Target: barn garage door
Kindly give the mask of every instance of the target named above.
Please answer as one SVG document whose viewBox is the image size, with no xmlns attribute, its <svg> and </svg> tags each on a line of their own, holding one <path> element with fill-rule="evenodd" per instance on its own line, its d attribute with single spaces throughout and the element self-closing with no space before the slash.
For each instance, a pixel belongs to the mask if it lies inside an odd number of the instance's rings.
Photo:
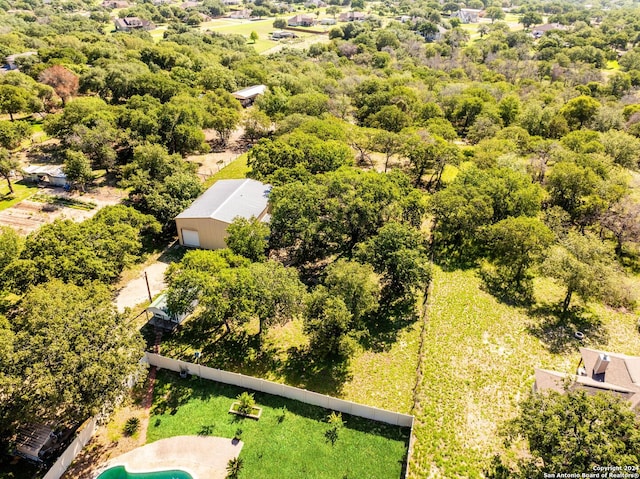
<svg viewBox="0 0 640 479">
<path fill-rule="evenodd" d="M 200 244 L 198 231 L 182 229 L 182 237 L 184 246 L 196 247 L 200 247 Z"/>
</svg>

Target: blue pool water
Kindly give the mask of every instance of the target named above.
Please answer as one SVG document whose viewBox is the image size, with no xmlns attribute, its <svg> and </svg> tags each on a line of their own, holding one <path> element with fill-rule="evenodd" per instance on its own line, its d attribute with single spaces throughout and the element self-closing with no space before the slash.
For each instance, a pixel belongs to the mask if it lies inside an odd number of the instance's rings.
<svg viewBox="0 0 640 479">
<path fill-rule="evenodd" d="M 145 473 L 133 473 L 127 472 L 124 466 L 118 466 L 108 469 L 99 475 L 97 479 L 193 479 L 191 475 L 186 472 L 178 470 L 161 471 Z"/>
</svg>

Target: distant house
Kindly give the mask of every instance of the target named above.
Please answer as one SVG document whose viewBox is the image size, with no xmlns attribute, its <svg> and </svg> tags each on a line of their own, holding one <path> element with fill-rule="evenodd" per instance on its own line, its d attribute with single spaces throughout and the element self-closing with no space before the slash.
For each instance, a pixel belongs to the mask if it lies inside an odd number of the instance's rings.
<svg viewBox="0 0 640 479">
<path fill-rule="evenodd" d="M 155 24 L 147 20 L 142 19 L 138 17 L 126 17 L 124 18 L 118 18 L 114 20 L 115 27 L 117 31 L 129 32 L 135 30 L 150 30 L 155 28 Z"/>
<path fill-rule="evenodd" d="M 362 12 L 352 11 L 348 12 L 347 12 L 340 14 L 339 19 L 340 22 L 365 21 L 367 17 L 367 15 Z"/>
<path fill-rule="evenodd" d="M 152 316 L 148 322 L 153 326 L 161 329 L 172 330 L 183 322 L 190 313 L 176 314 L 171 312 L 167 305 L 167 295 L 163 293 L 156 298 L 147 308 L 147 310 Z M 194 301 L 191 306 L 195 307 L 198 301 Z"/>
<path fill-rule="evenodd" d="M 235 5 L 239 5 L 243 2 L 240 0 L 222 0 L 222 4 L 226 6 Z"/>
<path fill-rule="evenodd" d="M 289 27 L 309 27 L 315 25 L 316 21 L 316 17 L 309 15 L 299 14 L 289 19 L 287 23 Z"/>
<path fill-rule="evenodd" d="M 448 31 L 443 27 L 440 25 L 436 25 L 437 29 L 437 31 L 432 33 L 429 33 L 425 35 L 422 35 L 426 42 L 431 42 L 440 40 L 446 33 Z"/>
<path fill-rule="evenodd" d="M 189 1 L 191 0 L 183 2 L 179 7 L 182 9 L 185 9 L 192 8 L 196 7 L 200 5 L 200 3 L 196 1 Z"/>
<path fill-rule="evenodd" d="M 53 186 L 64 186 L 68 183 L 66 175 L 62 170 L 62 167 L 58 165 L 46 165 L 42 166 L 32 165 L 23 169 L 23 176 L 25 180 L 32 181 L 36 183 L 47 184 Z"/>
<path fill-rule="evenodd" d="M 336 19 L 332 18 L 322 18 L 319 23 L 322 25 L 334 25 L 337 23 Z"/>
<path fill-rule="evenodd" d="M 317 7 L 318 8 L 326 7 L 328 5 L 322 0 L 309 0 L 303 5 L 307 8 Z"/>
<path fill-rule="evenodd" d="M 213 250 L 226 247 L 227 228 L 236 217 L 249 218 L 253 216 L 262 221 L 268 221 L 268 197 L 272 186 L 251 179 L 240 179 L 236 180 L 219 180 L 199 197 L 194 202 L 190 207 L 178 215 L 175 219 L 180 245 Z"/>
<path fill-rule="evenodd" d="M 278 2 L 274 3 L 275 8 L 276 7 L 282 12 L 292 12 L 296 9 L 293 6 L 287 3 L 283 2 Z"/>
<path fill-rule="evenodd" d="M 277 40 L 291 38 L 297 38 L 297 35 L 293 32 L 288 31 L 284 31 L 278 30 L 280 31 L 275 31 L 271 33 L 271 36 L 272 40 Z"/>
<path fill-rule="evenodd" d="M 245 107 L 251 105 L 256 98 L 266 92 L 267 88 L 265 85 L 255 85 L 232 93 L 232 95 Z"/>
<path fill-rule="evenodd" d="M 422 19 L 422 17 L 405 15 L 402 15 L 395 18 L 397 20 L 404 24 L 405 23 L 411 22 L 415 22 Z"/>
<path fill-rule="evenodd" d="M 122 0 L 104 0 L 101 4 L 102 8 L 113 9 L 120 9 L 127 8 L 131 5 L 126 1 Z"/>
<path fill-rule="evenodd" d="M 569 381 L 569 390 L 581 389 L 590 394 L 606 391 L 617 395 L 629 401 L 636 413 L 640 414 L 640 357 L 628 356 L 623 354 L 611 353 L 585 348 L 580 348 L 581 358 L 575 376 L 548 370 L 540 369 L 535 369 L 534 391 L 554 390 L 562 393 L 565 391 L 564 384 Z"/>
<path fill-rule="evenodd" d="M 542 37 L 546 32 L 557 30 L 564 30 L 564 26 L 563 26 L 558 23 L 549 23 L 551 24 L 546 24 L 534 27 L 531 32 L 532 36 L 537 39 Z"/>
<path fill-rule="evenodd" d="M 5 70 L 18 70 L 18 65 L 16 61 L 21 58 L 25 58 L 31 56 L 37 55 L 37 51 L 30 51 L 22 53 L 9 55 L 5 59 Z"/>
<path fill-rule="evenodd" d="M 482 10 L 474 9 L 468 9 L 464 8 L 452 13 L 451 16 L 459 18 L 461 22 L 466 24 L 471 23 L 478 23 L 479 17 Z"/>
<path fill-rule="evenodd" d="M 243 10 L 239 10 L 232 12 L 229 16 L 229 18 L 236 19 L 249 19 L 251 16 L 252 10 L 246 9 L 241 9 Z"/>
</svg>

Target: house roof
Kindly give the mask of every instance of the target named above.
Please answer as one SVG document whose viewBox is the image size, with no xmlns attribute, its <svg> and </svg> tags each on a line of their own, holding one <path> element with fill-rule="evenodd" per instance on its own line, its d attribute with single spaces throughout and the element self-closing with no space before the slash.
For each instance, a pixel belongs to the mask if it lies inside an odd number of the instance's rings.
<svg viewBox="0 0 640 479">
<path fill-rule="evenodd" d="M 264 213 L 268 205 L 268 196 L 272 186 L 252 179 L 240 179 L 238 180 L 219 180 L 202 195 L 187 209 L 178 215 L 175 219 L 198 218 L 210 218 L 227 223 L 231 223 L 238 216 L 246 218 L 253 216 L 258 217 Z"/>
<path fill-rule="evenodd" d="M 264 94 L 267 88 L 265 85 L 255 85 L 232 93 L 232 94 L 236 99 L 241 100 L 245 100 L 253 98 L 260 94 Z"/>
<path fill-rule="evenodd" d="M 637 408 L 640 404 L 640 358 L 617 353 L 612 353 L 586 348 L 580 348 L 583 367 L 576 376 L 542 369 L 535 369 L 535 384 L 537 390 L 553 390 L 564 393 L 564 385 L 568 378 L 572 381 L 571 389 L 581 388 L 592 394 L 604 391 L 610 391 L 630 401 L 632 408 Z M 596 374 L 594 370 L 600 356 L 607 356 L 608 362 L 603 373 Z"/>
<path fill-rule="evenodd" d="M 122 28 L 143 28 L 152 25 L 150 21 L 136 17 L 127 17 L 123 18 L 118 18 L 113 21 Z"/>
<path fill-rule="evenodd" d="M 164 293 L 158 296 L 148 307 L 148 309 L 151 308 L 156 308 L 163 311 L 167 309 L 167 295 Z"/>
<path fill-rule="evenodd" d="M 295 22 L 308 21 L 315 22 L 315 17 L 310 15 L 302 14 L 298 14 L 288 20 L 288 22 Z"/>
<path fill-rule="evenodd" d="M 554 30 L 564 29 L 563 28 L 559 23 L 552 23 L 548 24 L 544 24 L 539 26 L 534 27 L 532 31 L 534 32 L 538 31 L 543 32 Z"/>
<path fill-rule="evenodd" d="M 31 174 L 46 175 L 53 177 L 62 178 L 66 178 L 66 175 L 63 171 L 61 166 L 53 165 L 31 165 L 24 168 L 23 171 L 28 174 L 33 175 Z"/>
</svg>

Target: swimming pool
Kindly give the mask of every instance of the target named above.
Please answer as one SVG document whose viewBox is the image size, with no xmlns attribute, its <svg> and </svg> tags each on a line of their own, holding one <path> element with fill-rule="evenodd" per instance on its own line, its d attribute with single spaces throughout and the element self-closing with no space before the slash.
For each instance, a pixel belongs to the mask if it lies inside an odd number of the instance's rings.
<svg viewBox="0 0 640 479">
<path fill-rule="evenodd" d="M 127 472 L 124 466 L 116 466 L 106 470 L 99 475 L 97 479 L 194 479 L 188 472 L 177 470 L 172 470 L 142 473 L 135 473 Z"/>
</svg>

